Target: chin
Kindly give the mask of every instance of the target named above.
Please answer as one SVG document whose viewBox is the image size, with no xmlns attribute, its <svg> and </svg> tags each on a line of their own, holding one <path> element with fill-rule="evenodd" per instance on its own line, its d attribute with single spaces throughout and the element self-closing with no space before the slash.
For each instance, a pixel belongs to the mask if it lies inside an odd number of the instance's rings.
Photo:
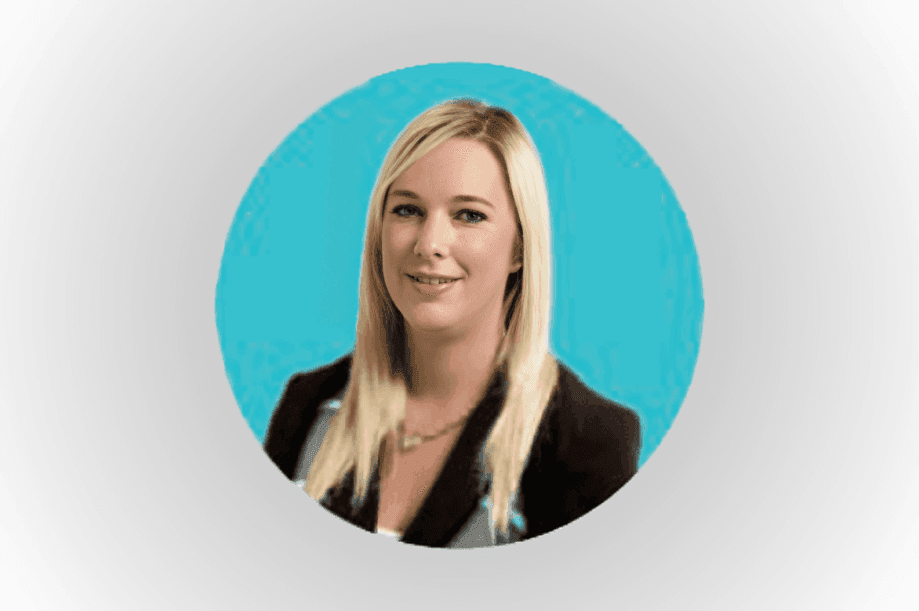
<svg viewBox="0 0 919 611">
<path fill-rule="evenodd" d="M 414 313 L 414 315 L 405 318 L 406 326 L 414 330 L 424 332 L 447 332 L 458 329 L 458 322 L 454 317 L 434 312 L 425 312 L 421 313 Z"/>
<path fill-rule="evenodd" d="M 407 325 L 410 329 L 421 332 L 448 332 L 457 328 L 456 324 L 448 321 L 424 317 L 419 319 L 406 320 Z"/>
</svg>

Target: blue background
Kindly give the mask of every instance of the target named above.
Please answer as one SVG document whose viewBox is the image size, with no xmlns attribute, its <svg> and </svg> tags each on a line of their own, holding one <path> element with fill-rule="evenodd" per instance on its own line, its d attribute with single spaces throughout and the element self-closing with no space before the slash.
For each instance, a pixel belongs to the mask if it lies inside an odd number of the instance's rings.
<svg viewBox="0 0 919 611">
<path fill-rule="evenodd" d="M 641 146 L 617 123 L 596 106 L 545 78 L 524 71 L 486 64 L 452 63 L 413 67 L 379 76 L 333 100 L 297 127 L 260 168 L 239 206 L 228 235 L 216 289 L 216 320 L 228 378 L 241 410 L 256 436 L 263 441 L 269 418 L 289 376 L 329 362 L 352 350 L 355 339 L 360 261 L 369 196 L 388 148 L 410 120 L 439 101 L 468 96 L 509 109 L 523 122 L 535 142 L 545 166 L 550 202 L 554 260 L 554 299 L 550 340 L 553 353 L 595 390 L 638 411 L 642 422 L 643 446 L 639 462 L 643 464 L 660 443 L 678 412 L 692 378 L 702 330 L 703 300 L 699 265 L 688 222 L 663 174 Z"/>
</svg>

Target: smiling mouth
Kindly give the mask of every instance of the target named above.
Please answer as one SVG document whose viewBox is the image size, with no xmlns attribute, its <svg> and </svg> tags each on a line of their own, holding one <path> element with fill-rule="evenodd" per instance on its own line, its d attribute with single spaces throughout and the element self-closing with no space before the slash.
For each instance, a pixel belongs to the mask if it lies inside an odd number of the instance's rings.
<svg viewBox="0 0 919 611">
<path fill-rule="evenodd" d="M 458 280 L 458 278 L 453 279 L 439 278 L 421 278 L 406 274 L 410 278 L 417 283 L 431 285 L 435 285 L 446 284 L 454 282 Z"/>
</svg>

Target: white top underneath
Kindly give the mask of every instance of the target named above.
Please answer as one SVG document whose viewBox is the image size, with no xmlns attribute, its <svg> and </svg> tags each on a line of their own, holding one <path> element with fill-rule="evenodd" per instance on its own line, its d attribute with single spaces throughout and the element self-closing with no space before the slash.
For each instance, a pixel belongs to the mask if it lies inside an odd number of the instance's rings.
<svg viewBox="0 0 919 611">
<path fill-rule="evenodd" d="M 376 533 L 379 534 L 397 539 L 400 539 L 402 535 L 400 533 L 390 530 L 377 527 Z"/>
</svg>

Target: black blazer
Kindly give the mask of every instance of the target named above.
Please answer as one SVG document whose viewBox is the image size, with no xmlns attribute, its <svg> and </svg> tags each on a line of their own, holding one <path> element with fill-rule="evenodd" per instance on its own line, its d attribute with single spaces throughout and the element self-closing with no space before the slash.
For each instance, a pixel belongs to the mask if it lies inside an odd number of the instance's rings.
<svg viewBox="0 0 919 611">
<path fill-rule="evenodd" d="M 515 505 L 516 509 L 509 534 L 491 544 L 532 538 L 560 527 L 588 513 L 620 489 L 637 471 L 640 446 L 640 421 L 633 411 L 594 392 L 560 362 L 558 383 L 535 437 L 529 460 L 522 476 Z M 506 389 L 503 373 L 498 372 L 481 402 L 471 414 L 432 489 L 400 539 L 404 542 L 436 547 L 471 547 L 489 543 L 456 543 L 465 537 L 468 542 L 473 523 L 488 515 L 483 502 L 487 491 L 479 470 L 480 451 L 502 407 Z M 292 376 L 272 416 L 264 445 L 267 454 L 290 480 L 295 477 L 307 436 L 324 402 L 343 393 L 349 378 L 351 362 L 350 354 L 329 365 Z M 321 501 L 324 506 L 342 518 L 371 532 L 375 531 L 379 498 L 379 477 L 374 473 L 364 505 L 352 509 L 351 496 L 354 488 L 353 471 Z"/>
</svg>

